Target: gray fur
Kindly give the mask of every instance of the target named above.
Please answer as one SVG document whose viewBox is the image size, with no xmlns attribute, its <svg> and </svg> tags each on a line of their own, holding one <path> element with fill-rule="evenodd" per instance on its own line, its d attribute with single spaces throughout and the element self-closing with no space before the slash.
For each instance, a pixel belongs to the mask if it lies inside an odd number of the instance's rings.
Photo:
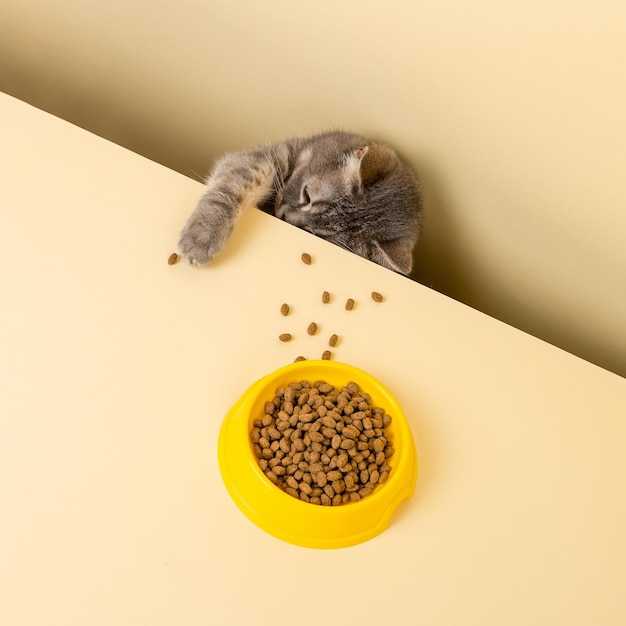
<svg viewBox="0 0 626 626">
<path fill-rule="evenodd" d="M 258 206 L 284 220 L 390 269 L 407 275 L 412 269 L 412 252 L 419 235 L 421 212 L 421 196 L 417 178 L 389 147 L 350 133 L 330 132 L 304 139 L 293 139 L 241 152 L 227 154 L 217 161 L 207 181 L 205 193 L 181 233 L 178 249 L 192 265 L 204 265 L 221 251 L 243 209 L 248 206 Z"/>
</svg>

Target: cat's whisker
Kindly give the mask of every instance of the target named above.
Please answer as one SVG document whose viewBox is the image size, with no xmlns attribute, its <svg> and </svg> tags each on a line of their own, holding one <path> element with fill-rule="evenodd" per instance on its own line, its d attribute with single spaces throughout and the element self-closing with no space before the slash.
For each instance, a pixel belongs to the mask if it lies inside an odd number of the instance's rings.
<svg viewBox="0 0 626 626">
<path fill-rule="evenodd" d="M 204 183 L 206 182 L 206 177 L 204 177 L 199 174 L 194 170 L 190 168 L 187 168 L 188 175 L 189 175 L 194 179 L 199 182 Z"/>
</svg>

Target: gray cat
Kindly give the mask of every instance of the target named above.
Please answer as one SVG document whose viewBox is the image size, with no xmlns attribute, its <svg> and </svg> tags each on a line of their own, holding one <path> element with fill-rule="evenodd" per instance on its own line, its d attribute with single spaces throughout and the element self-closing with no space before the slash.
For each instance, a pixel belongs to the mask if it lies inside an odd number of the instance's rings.
<svg viewBox="0 0 626 626">
<path fill-rule="evenodd" d="M 284 220 L 383 266 L 403 274 L 409 274 L 412 267 L 412 252 L 419 236 L 422 205 L 419 185 L 415 176 L 390 148 L 357 135 L 343 132 L 331 132 L 307 138 L 293 139 L 240 152 L 227 154 L 217 161 L 208 179 L 205 193 L 181 233 L 178 249 L 192 265 L 204 265 L 221 251 L 243 209 L 248 206 L 256 206 Z"/>
</svg>

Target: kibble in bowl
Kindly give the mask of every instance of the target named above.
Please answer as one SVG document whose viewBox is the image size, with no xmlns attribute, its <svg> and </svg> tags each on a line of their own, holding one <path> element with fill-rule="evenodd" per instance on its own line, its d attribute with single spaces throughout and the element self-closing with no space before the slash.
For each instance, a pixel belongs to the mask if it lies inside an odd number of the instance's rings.
<svg viewBox="0 0 626 626">
<path fill-rule="evenodd" d="M 417 476 L 417 459 L 413 439 L 402 410 L 388 390 L 378 380 L 358 369 L 336 361 L 308 360 L 288 365 L 261 379 L 250 387 L 228 413 L 220 431 L 218 455 L 221 474 L 228 491 L 239 508 L 260 528 L 287 542 L 311 548 L 336 548 L 349 546 L 368 540 L 386 529 L 393 512 L 401 501 L 412 496 Z M 268 403 L 281 406 L 272 417 Z M 345 401 L 349 395 L 354 401 L 348 409 Z M 341 396 L 339 412 L 336 405 L 336 396 Z M 294 418 L 293 400 L 299 408 Z M 295 419 L 303 411 L 304 420 Z M 329 396 L 321 404 L 319 398 Z"/>
</svg>

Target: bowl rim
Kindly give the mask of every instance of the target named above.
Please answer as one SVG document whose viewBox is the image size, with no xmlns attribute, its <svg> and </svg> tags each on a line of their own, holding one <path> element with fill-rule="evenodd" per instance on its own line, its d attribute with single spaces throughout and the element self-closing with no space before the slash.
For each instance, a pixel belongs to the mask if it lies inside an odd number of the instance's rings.
<svg viewBox="0 0 626 626">
<path fill-rule="evenodd" d="M 363 370 L 342 362 L 326 360 L 307 360 L 285 365 L 259 379 L 248 388 L 229 410 L 222 424 L 218 440 L 218 460 L 223 482 L 236 505 L 252 522 L 273 536 L 293 544 L 314 548 L 332 548 L 347 547 L 370 539 L 386 529 L 395 510 L 402 501 L 411 497 L 415 487 L 417 476 L 417 456 L 414 440 L 403 410 L 384 384 Z M 267 478 L 260 467 L 249 438 L 252 423 L 259 415 L 251 415 L 252 405 L 268 401 L 268 392 L 274 394 L 276 388 L 303 380 L 324 380 L 336 386 L 355 380 L 360 388 L 371 396 L 373 405 L 381 405 L 392 417 L 391 431 L 393 436 L 395 452 L 389 463 L 392 469 L 388 480 L 368 496 L 356 502 L 335 506 L 323 506 L 302 501 L 286 493 Z"/>
</svg>

